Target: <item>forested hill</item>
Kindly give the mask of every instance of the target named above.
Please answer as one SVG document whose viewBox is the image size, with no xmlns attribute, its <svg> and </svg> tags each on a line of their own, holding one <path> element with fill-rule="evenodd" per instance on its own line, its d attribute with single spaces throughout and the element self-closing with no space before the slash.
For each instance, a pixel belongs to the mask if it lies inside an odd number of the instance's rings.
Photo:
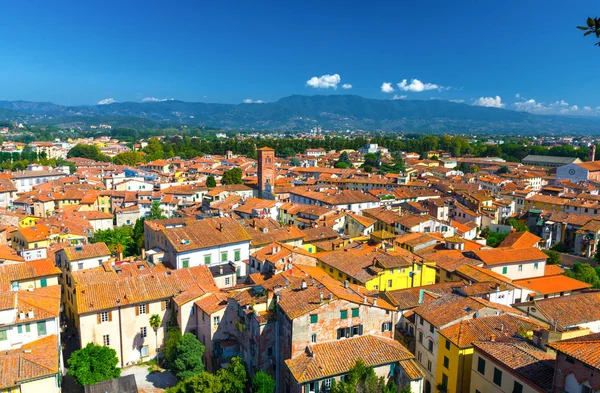
<svg viewBox="0 0 600 393">
<path fill-rule="evenodd" d="M 255 104 L 229 104 L 195 103 L 174 100 L 141 103 L 129 102 L 87 106 L 64 106 L 55 104 L 20 101 L 0 101 L 0 120 L 23 120 L 30 124 L 69 126 L 85 126 L 101 124 L 142 129 L 171 125 L 207 126 L 226 129 L 251 130 L 306 130 L 316 126 L 331 130 L 385 130 L 389 131 L 446 133 L 450 132 L 545 133 L 600 133 L 600 119 L 592 117 L 545 116 L 496 108 L 481 107 L 441 100 L 386 100 L 370 99 L 352 95 L 325 95 L 307 96 L 293 95 L 271 103 Z"/>
</svg>

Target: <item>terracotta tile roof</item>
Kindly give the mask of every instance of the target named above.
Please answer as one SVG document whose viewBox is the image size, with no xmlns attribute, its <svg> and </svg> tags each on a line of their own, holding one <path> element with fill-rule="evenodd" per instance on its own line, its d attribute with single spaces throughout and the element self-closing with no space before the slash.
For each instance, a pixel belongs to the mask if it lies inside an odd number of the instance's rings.
<svg viewBox="0 0 600 393">
<path fill-rule="evenodd" d="M 20 228 L 16 230 L 19 232 L 28 243 L 40 241 L 47 239 L 51 232 L 49 227 L 43 224 L 39 224 L 31 227 Z M 55 233 L 59 232 L 56 228 L 53 232 Z"/>
<path fill-rule="evenodd" d="M 424 304 L 414 309 L 414 313 L 422 317 L 433 325 L 438 328 L 442 328 L 452 322 L 471 317 L 474 317 L 477 312 L 486 308 L 495 310 L 506 313 L 521 314 L 521 312 L 511 307 L 487 301 L 483 299 L 471 297 L 464 297 L 452 294 L 443 296 L 438 299 L 432 301 Z"/>
<path fill-rule="evenodd" d="M 345 284 L 332 278 L 318 267 L 295 265 L 293 268 L 260 282 L 255 281 L 268 290 L 278 289 L 280 297 L 279 305 L 281 309 L 291 320 L 319 308 L 324 304 L 341 299 L 354 303 L 393 311 L 396 308 L 383 299 L 375 296 L 363 286 L 351 284 L 346 288 Z M 306 289 L 302 289 L 302 281 L 306 282 Z M 260 277 L 252 275 L 253 279 L 260 281 Z M 323 293 L 323 304 L 319 296 Z"/>
<path fill-rule="evenodd" d="M 236 220 L 232 218 L 209 218 L 197 221 L 186 221 L 184 226 L 180 227 L 161 229 L 176 251 L 180 252 L 212 247 L 220 245 L 243 242 L 252 240 L 252 238 L 240 223 Z"/>
<path fill-rule="evenodd" d="M 302 383 L 347 373 L 355 364 L 358 359 L 362 360 L 366 366 L 379 366 L 406 360 L 414 359 L 413 355 L 397 341 L 391 339 L 369 335 L 323 343 L 310 345 L 305 352 L 292 359 L 287 359 L 285 363 L 297 382 Z M 411 363 L 411 373 L 416 374 L 419 367 Z"/>
<path fill-rule="evenodd" d="M 477 342 L 473 344 L 475 348 L 491 357 L 493 361 L 498 362 L 527 381 L 531 384 L 539 387 L 545 391 L 551 391 L 553 384 L 555 357 L 539 349 L 523 340 L 513 339 L 503 341 L 497 341 Z"/>
<path fill-rule="evenodd" d="M 210 293 L 195 302 L 196 306 L 197 306 L 207 314 L 210 315 L 217 311 L 227 307 L 227 296 L 221 293 L 217 292 L 215 293 Z"/>
<path fill-rule="evenodd" d="M 24 262 L 24 260 L 13 248 L 6 245 L 0 245 L 0 261 L 9 261 Z"/>
<path fill-rule="evenodd" d="M 64 251 L 69 261 L 74 261 L 93 258 L 102 257 L 111 255 L 110 251 L 104 242 L 97 242 L 99 243 L 87 244 L 79 246 L 68 247 L 64 249 Z"/>
<path fill-rule="evenodd" d="M 526 248 L 531 247 L 535 247 L 542 239 L 535 235 L 530 232 L 526 231 L 527 232 L 516 232 L 510 233 L 500 245 L 499 247 L 506 247 L 518 249 Z"/>
<path fill-rule="evenodd" d="M 54 318 L 60 316 L 61 296 L 61 290 L 59 285 L 45 287 L 28 290 L 23 290 L 11 292 L 8 294 L 13 297 L 13 307 L 16 306 L 17 314 L 16 323 L 31 322 Z M 24 313 L 24 318 L 20 318 L 19 313 Z M 27 314 L 32 311 L 33 317 Z"/>
<path fill-rule="evenodd" d="M 57 276 L 61 273 L 60 269 L 56 267 L 54 261 L 47 259 L 36 260 L 27 262 L 4 265 L 0 265 L 0 283 L 10 283 L 14 281 L 24 281 L 32 279 L 56 275 Z"/>
<path fill-rule="evenodd" d="M 558 330 L 563 331 L 575 326 L 600 320 L 600 292 L 588 292 L 584 293 L 579 293 L 566 296 L 535 300 L 530 303 L 525 303 L 523 307 L 527 305 L 532 305 L 544 316 L 545 320 Z"/>
<path fill-rule="evenodd" d="M 168 270 L 164 268 L 149 268 L 147 264 L 123 264 L 115 268 L 106 263 L 102 266 L 78 271 L 72 273 L 76 294 L 76 305 L 77 313 L 80 314 L 114 308 L 119 305 L 127 305 L 172 298 L 179 304 L 192 300 L 207 293 L 218 291 L 208 267 L 203 266 L 174 270 Z M 141 270 L 139 266 L 145 266 Z"/>
<path fill-rule="evenodd" d="M 548 343 L 547 346 L 557 351 L 565 354 L 584 363 L 589 366 L 597 370 L 600 370 L 600 332 L 588 335 L 565 340 L 552 342 Z"/>
<path fill-rule="evenodd" d="M 424 303 L 437 299 L 442 296 L 450 294 L 453 292 L 453 288 L 459 283 L 455 282 L 449 282 L 447 283 L 440 283 L 419 287 L 403 289 L 400 290 L 386 291 L 383 295 L 389 302 L 401 310 L 408 310 L 419 306 L 420 291 L 424 291 L 423 302 Z"/>
<path fill-rule="evenodd" d="M 592 287 L 592 285 L 563 275 L 555 275 L 553 276 L 545 276 L 519 280 L 514 281 L 515 284 L 536 292 L 541 295 L 545 295 L 563 292 L 580 290 Z"/>
<path fill-rule="evenodd" d="M 3 351 L 0 354 L 0 389 L 5 389 L 17 386 L 26 381 L 58 374 L 59 370 L 58 336 L 54 335 L 50 335 L 41 339 L 25 344 L 18 349 Z"/>
<path fill-rule="evenodd" d="M 319 258 L 319 260 L 364 284 L 371 279 L 377 276 L 379 272 L 383 269 L 395 268 L 399 267 L 408 268 L 412 267 L 412 254 L 405 250 L 401 250 L 411 255 L 404 255 L 397 253 L 390 253 L 366 249 L 367 250 L 359 249 L 361 250 L 343 251 L 335 251 Z"/>
<path fill-rule="evenodd" d="M 304 241 L 308 243 L 324 240 L 334 239 L 338 239 L 340 236 L 336 231 L 329 227 L 323 226 L 316 226 L 318 227 L 308 228 L 303 230 L 305 236 Z"/>
<path fill-rule="evenodd" d="M 565 271 L 558 265 L 554 265 L 546 264 L 545 267 L 544 276 L 549 276 L 560 275 L 564 273 Z"/>
<path fill-rule="evenodd" d="M 471 347 L 473 342 L 490 340 L 492 335 L 498 338 L 503 337 L 510 337 L 518 334 L 520 329 L 524 329 L 527 331 L 538 330 L 548 326 L 529 318 L 506 314 L 497 316 L 489 316 L 478 318 L 465 320 L 440 330 L 439 333 L 450 341 L 459 348 L 466 348 Z"/>
<path fill-rule="evenodd" d="M 484 249 L 473 251 L 474 255 L 488 266 L 501 265 L 512 263 L 525 262 L 532 262 L 537 260 L 541 260 L 545 261 L 548 258 L 546 254 L 537 248 L 533 247 L 527 248 L 519 248 L 521 249 L 506 248 Z"/>
</svg>

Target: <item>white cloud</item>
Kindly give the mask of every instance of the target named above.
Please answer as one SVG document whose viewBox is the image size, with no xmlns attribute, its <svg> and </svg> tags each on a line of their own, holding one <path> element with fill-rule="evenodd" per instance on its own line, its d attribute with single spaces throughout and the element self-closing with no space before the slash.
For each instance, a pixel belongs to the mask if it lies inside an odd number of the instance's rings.
<svg viewBox="0 0 600 393">
<path fill-rule="evenodd" d="M 346 83 L 341 85 L 342 89 L 350 89 L 354 86 L 352 84 Z"/>
<path fill-rule="evenodd" d="M 248 98 L 243 100 L 243 103 L 250 104 L 261 104 L 265 102 L 262 100 L 255 100 Z"/>
<path fill-rule="evenodd" d="M 116 100 L 112 98 L 107 98 L 102 100 L 101 100 L 96 104 L 101 105 L 106 105 L 111 104 L 116 102 Z"/>
<path fill-rule="evenodd" d="M 395 94 L 392 99 L 395 100 L 399 100 L 407 98 L 407 95 L 397 95 Z"/>
<path fill-rule="evenodd" d="M 539 114 L 572 114 L 576 112 L 581 115 L 594 115 L 594 112 L 590 106 L 584 106 L 580 108 L 578 105 L 572 105 L 564 100 L 560 100 L 550 103 L 537 102 L 534 98 L 529 100 L 516 102 L 513 105 L 516 110 Z"/>
<path fill-rule="evenodd" d="M 444 88 L 436 84 L 428 83 L 424 83 L 417 79 L 412 79 L 409 84 L 406 78 L 399 83 L 397 84 L 400 89 L 404 91 L 417 92 L 421 92 L 431 90 L 441 90 Z"/>
<path fill-rule="evenodd" d="M 497 96 L 493 97 L 480 97 L 472 104 L 476 106 L 493 107 L 498 108 L 502 108 L 506 105 L 504 104 L 503 104 L 500 96 Z"/>
<path fill-rule="evenodd" d="M 539 111 L 543 109 L 544 108 L 543 104 L 537 102 L 533 99 L 528 99 L 530 100 L 520 102 L 516 102 L 514 105 L 516 109 L 520 111 L 533 112 Z"/>
<path fill-rule="evenodd" d="M 394 88 L 393 88 L 391 83 L 387 82 L 383 82 L 381 86 L 381 91 L 384 93 L 389 93 L 394 92 Z"/>
<path fill-rule="evenodd" d="M 515 96 L 515 98 L 520 99 L 522 98 L 520 94 L 521 93 L 516 93 Z"/>
<path fill-rule="evenodd" d="M 334 74 L 332 75 L 323 75 L 319 77 L 315 76 L 311 78 L 306 82 L 306 86 L 314 88 L 322 88 L 326 89 L 332 87 L 330 88 L 336 89 L 341 80 L 340 74 Z"/>
<path fill-rule="evenodd" d="M 449 102 L 460 103 L 464 103 L 464 100 L 462 99 L 452 99 L 448 101 L 451 101 Z"/>
<path fill-rule="evenodd" d="M 144 102 L 161 102 L 173 100 L 172 98 L 167 99 L 167 98 L 148 97 L 147 97 L 143 97 L 141 101 Z"/>
</svg>

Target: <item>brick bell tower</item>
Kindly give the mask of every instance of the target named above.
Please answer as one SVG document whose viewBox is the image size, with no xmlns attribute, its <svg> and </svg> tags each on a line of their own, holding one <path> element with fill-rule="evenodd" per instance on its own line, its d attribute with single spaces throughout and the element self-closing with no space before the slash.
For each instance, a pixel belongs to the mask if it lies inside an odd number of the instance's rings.
<svg viewBox="0 0 600 393">
<path fill-rule="evenodd" d="M 262 147 L 257 150 L 258 154 L 258 184 L 259 196 L 260 198 L 271 199 L 273 198 L 272 192 L 272 188 L 274 184 L 275 176 L 275 150 L 268 147 Z"/>
</svg>

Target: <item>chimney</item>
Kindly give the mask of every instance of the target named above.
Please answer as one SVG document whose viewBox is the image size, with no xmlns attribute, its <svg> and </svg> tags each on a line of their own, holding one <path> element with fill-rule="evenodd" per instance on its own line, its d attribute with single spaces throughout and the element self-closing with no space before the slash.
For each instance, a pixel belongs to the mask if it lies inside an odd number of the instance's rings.
<svg viewBox="0 0 600 393">
<path fill-rule="evenodd" d="M 333 299 L 333 295 L 330 291 L 329 296 L 329 301 L 332 301 Z"/>
<path fill-rule="evenodd" d="M 302 280 L 301 287 L 302 291 L 303 290 L 307 289 L 307 284 L 305 280 Z"/>
<path fill-rule="evenodd" d="M 345 288 L 347 289 L 349 285 L 349 281 L 347 280 L 345 280 L 344 283 L 344 288 Z"/>
<path fill-rule="evenodd" d="M 373 302 L 373 306 L 376 306 L 377 304 L 377 298 L 374 298 Z"/>
<path fill-rule="evenodd" d="M 588 161 L 592 162 L 595 161 L 596 145 L 594 144 L 592 144 L 589 150 Z"/>
<path fill-rule="evenodd" d="M 324 298 L 323 291 L 322 293 L 321 291 L 319 295 L 320 297 L 320 302 L 322 305 Z"/>
<path fill-rule="evenodd" d="M 493 334 L 491 334 L 490 337 L 490 341 L 494 342 L 496 338 L 497 337 Z"/>
<path fill-rule="evenodd" d="M 366 304 L 367 304 L 367 296 L 364 296 L 363 299 L 363 303 Z"/>
<path fill-rule="evenodd" d="M 221 264 L 219 267 L 219 274 L 222 275 L 223 273 L 223 267 Z"/>
<path fill-rule="evenodd" d="M 500 331 L 503 332 L 504 332 L 504 325 L 502 322 L 500 325 Z"/>
</svg>

